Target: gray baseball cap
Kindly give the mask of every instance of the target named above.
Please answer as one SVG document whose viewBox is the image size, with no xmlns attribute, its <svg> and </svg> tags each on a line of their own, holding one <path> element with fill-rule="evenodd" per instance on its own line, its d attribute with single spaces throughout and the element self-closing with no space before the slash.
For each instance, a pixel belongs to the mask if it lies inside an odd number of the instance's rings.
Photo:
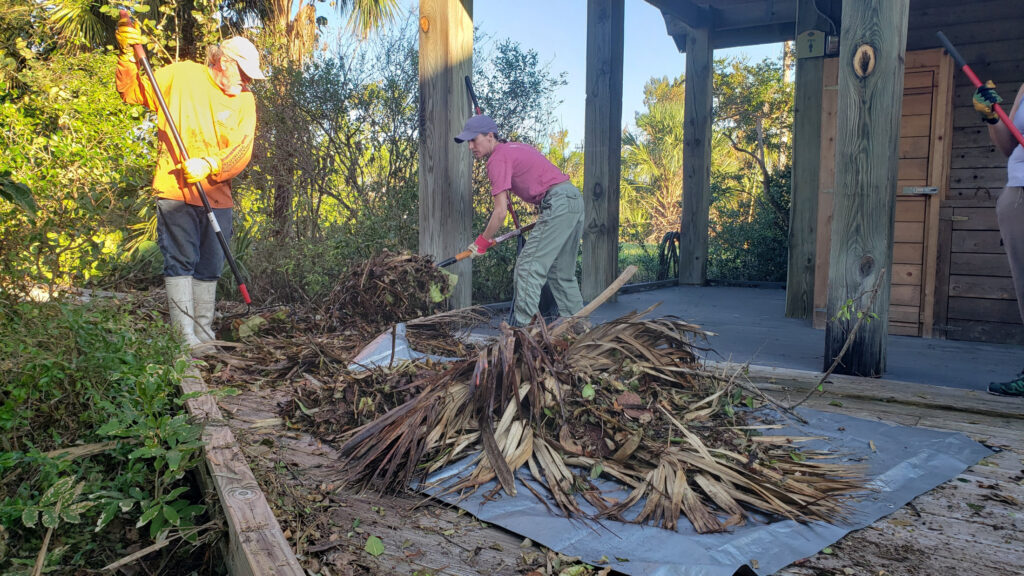
<svg viewBox="0 0 1024 576">
<path fill-rule="evenodd" d="M 487 115 L 480 114 L 470 117 L 466 122 L 463 131 L 453 139 L 457 143 L 462 143 L 466 141 L 471 140 L 480 134 L 493 133 L 498 134 L 498 128 L 495 122 Z"/>
</svg>

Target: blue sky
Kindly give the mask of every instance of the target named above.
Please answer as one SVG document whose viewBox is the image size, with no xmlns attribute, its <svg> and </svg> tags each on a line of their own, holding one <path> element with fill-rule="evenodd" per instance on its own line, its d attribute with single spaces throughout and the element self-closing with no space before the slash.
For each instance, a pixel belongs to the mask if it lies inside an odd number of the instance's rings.
<svg viewBox="0 0 1024 576">
<path fill-rule="evenodd" d="M 497 39 L 508 38 L 519 43 L 522 47 L 535 50 L 553 74 L 566 72 L 569 84 L 560 91 L 557 98 L 563 101 L 555 113 L 569 133 L 570 142 L 579 143 L 583 140 L 585 104 L 586 0 L 518 0 L 514 2 L 495 0 L 476 0 L 473 7 L 475 24 Z M 632 125 L 635 114 L 643 109 L 643 87 L 649 78 L 665 76 L 675 77 L 685 72 L 685 55 L 679 53 L 672 38 L 667 34 L 663 18 L 658 10 L 643 0 L 625 0 L 623 99 L 623 123 Z M 715 57 L 746 54 L 755 62 L 767 57 L 778 57 L 781 53 L 781 44 L 774 44 L 715 51 Z"/>
</svg>

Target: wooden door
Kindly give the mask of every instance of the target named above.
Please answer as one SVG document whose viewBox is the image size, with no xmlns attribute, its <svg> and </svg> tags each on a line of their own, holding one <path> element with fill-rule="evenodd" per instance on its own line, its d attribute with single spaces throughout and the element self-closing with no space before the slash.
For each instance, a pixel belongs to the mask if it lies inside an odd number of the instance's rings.
<svg viewBox="0 0 1024 576">
<path fill-rule="evenodd" d="M 907 52 L 906 59 L 899 145 L 899 161 L 892 266 L 889 276 L 891 286 L 888 333 L 931 337 L 934 320 L 935 285 L 940 205 L 946 191 L 950 153 L 951 112 L 953 67 L 951 60 L 941 49 Z M 830 245 L 835 178 L 835 139 L 837 130 L 838 76 L 838 59 L 827 59 L 824 65 L 821 171 L 815 272 L 814 327 L 825 328 Z"/>
</svg>

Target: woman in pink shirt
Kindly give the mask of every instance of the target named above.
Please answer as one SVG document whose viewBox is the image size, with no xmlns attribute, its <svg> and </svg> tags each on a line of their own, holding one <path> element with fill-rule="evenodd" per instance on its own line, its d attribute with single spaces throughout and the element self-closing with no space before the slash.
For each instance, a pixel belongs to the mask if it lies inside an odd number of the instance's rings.
<svg viewBox="0 0 1024 576">
<path fill-rule="evenodd" d="M 466 142 L 475 159 L 485 159 L 494 207 L 486 228 L 468 248 L 473 258 L 483 254 L 494 244 L 493 239 L 505 220 L 509 209 L 509 192 L 528 203 L 539 207 L 540 215 L 516 263 L 514 275 L 514 300 L 513 321 L 515 325 L 525 326 L 537 314 L 541 292 L 546 281 L 549 285 L 561 316 L 571 316 L 583 307 L 582 297 L 575 276 L 576 260 L 583 229 L 584 207 L 581 192 L 570 182 L 568 177 L 537 150 L 527 144 L 503 141 L 499 138 L 497 124 L 487 115 L 476 115 L 467 120 L 463 131 L 453 139 L 458 143 Z"/>
</svg>

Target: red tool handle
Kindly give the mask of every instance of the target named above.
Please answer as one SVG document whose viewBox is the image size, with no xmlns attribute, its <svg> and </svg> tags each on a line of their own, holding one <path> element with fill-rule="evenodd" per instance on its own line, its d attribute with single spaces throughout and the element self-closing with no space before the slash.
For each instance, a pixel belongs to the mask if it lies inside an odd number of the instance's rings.
<svg viewBox="0 0 1024 576">
<path fill-rule="evenodd" d="M 976 88 L 981 87 L 983 83 L 980 80 L 942 31 L 938 31 L 937 36 L 944 46 L 946 50 L 961 68 L 970 81 Z M 999 104 L 993 104 L 993 109 L 1001 120 L 1021 146 L 1024 146 L 1024 137 L 1014 124 Z"/>
</svg>

